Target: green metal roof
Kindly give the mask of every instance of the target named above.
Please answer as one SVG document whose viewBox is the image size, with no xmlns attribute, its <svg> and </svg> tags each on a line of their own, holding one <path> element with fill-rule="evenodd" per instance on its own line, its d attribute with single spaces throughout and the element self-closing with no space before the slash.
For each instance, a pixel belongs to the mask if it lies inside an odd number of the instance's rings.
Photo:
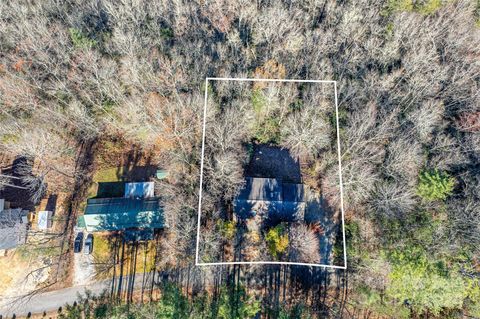
<svg viewBox="0 0 480 319">
<path fill-rule="evenodd" d="M 138 199 L 128 198 L 94 198 L 88 200 L 86 209 L 83 217 L 87 231 L 104 231 L 121 230 L 131 228 L 165 228 L 163 211 L 159 204 L 159 198 Z"/>
<path fill-rule="evenodd" d="M 163 179 L 167 177 L 168 176 L 168 172 L 165 170 L 159 170 L 161 169 L 157 170 L 156 175 L 157 179 Z"/>
<path fill-rule="evenodd" d="M 82 228 L 86 228 L 86 226 L 84 216 L 79 216 L 77 220 L 77 227 Z"/>
</svg>

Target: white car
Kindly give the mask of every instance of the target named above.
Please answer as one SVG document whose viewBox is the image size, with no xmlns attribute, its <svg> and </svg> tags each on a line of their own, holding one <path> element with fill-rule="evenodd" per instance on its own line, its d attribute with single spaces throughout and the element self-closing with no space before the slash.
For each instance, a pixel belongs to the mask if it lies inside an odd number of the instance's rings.
<svg viewBox="0 0 480 319">
<path fill-rule="evenodd" d="M 93 250 L 93 236 L 92 234 L 88 234 L 85 241 L 84 248 L 84 254 L 91 254 Z"/>
</svg>

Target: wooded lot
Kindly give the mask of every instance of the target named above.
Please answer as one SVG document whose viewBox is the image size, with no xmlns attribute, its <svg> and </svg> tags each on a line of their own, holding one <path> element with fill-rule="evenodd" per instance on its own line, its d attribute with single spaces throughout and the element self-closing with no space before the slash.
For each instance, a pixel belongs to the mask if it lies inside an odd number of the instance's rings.
<svg viewBox="0 0 480 319">
<path fill-rule="evenodd" d="M 139 318 L 151 318 L 155 312 L 161 318 L 201 317 L 197 308 L 210 304 L 209 295 L 217 301 L 213 318 L 250 318 L 254 309 L 267 318 L 326 318 L 480 318 L 480 6 L 477 0 L 461 0 L 255 1 L 86 0 L 0 1 L 0 156 L 26 158 L 19 167 L 22 183 L 36 203 L 47 194 L 62 192 L 71 194 L 71 226 L 79 210 L 101 152 L 103 162 L 114 161 L 119 148 L 149 154 L 150 163 L 168 170 L 170 177 L 157 183 L 169 229 L 158 242 L 159 255 L 154 264 L 159 273 L 175 274 L 182 294 L 172 288 L 167 295 L 174 299 L 138 314 Z M 205 77 L 320 79 L 337 80 L 348 266 L 347 270 L 329 271 L 304 267 L 246 267 L 194 268 L 200 165 Z M 335 180 L 338 176 L 335 153 L 321 152 L 331 141 L 324 130 L 335 125 L 328 116 L 309 128 L 319 133 L 312 139 L 302 139 L 307 116 L 299 116 L 278 127 L 279 114 L 264 118 L 256 137 L 270 142 L 278 134 L 283 138 L 277 141 L 299 154 L 322 158 L 315 169 L 324 173 L 318 183 L 333 206 L 340 201 Z M 228 197 L 239 178 L 231 150 L 237 141 L 224 140 L 222 152 L 212 153 L 206 166 L 223 166 L 222 184 L 211 184 L 210 191 Z M 246 131 L 241 127 L 247 125 L 230 112 L 224 112 L 226 127 L 212 126 L 218 142 L 225 131 L 239 139 Z M 254 92 L 249 101 L 255 108 L 265 97 Z M 0 187 L 13 183 L 12 178 L 0 173 Z M 186 302 L 206 297 L 200 307 Z M 206 195 L 206 206 L 216 200 Z M 182 309 L 181 317 L 171 310 Z M 311 103 L 321 103 L 314 95 Z M 214 88 L 222 95 L 223 86 Z"/>
</svg>

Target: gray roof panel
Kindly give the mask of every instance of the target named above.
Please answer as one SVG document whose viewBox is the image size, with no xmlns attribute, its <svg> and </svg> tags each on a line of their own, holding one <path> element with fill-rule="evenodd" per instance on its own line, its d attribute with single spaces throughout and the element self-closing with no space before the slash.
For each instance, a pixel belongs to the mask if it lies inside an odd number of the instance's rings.
<svg viewBox="0 0 480 319">
<path fill-rule="evenodd" d="M 282 179 L 264 178 L 255 178 L 249 177 L 245 179 L 245 184 L 237 197 L 233 202 L 235 213 L 241 218 L 249 218 L 254 216 L 260 207 L 269 214 L 269 218 L 287 220 L 293 221 L 303 218 L 304 208 L 304 188 L 303 184 L 282 183 Z"/>
<path fill-rule="evenodd" d="M 20 209 L 11 209 L 5 210 L 0 212 L 0 249 L 11 249 L 16 247 L 26 242 L 27 232 L 27 228 L 28 224 L 22 221 L 22 217 L 27 217 L 28 211 Z"/>
<path fill-rule="evenodd" d="M 253 178 L 249 177 L 245 179 L 245 185 L 240 191 L 238 199 L 249 200 L 276 201 L 282 201 L 282 194 L 281 181 L 277 179 L 269 178 Z"/>
</svg>

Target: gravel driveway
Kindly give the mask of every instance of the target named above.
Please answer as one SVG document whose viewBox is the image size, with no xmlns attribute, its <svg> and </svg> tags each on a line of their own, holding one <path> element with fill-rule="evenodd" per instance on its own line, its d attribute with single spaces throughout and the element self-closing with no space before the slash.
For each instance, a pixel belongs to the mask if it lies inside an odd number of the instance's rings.
<svg viewBox="0 0 480 319">
<path fill-rule="evenodd" d="M 84 254 L 84 247 L 80 253 L 74 253 L 74 275 L 73 284 L 74 286 L 81 285 L 85 285 L 93 282 L 96 274 L 93 256 L 92 254 Z M 84 240 L 88 235 L 88 233 L 84 231 Z M 75 231 L 75 239 L 79 231 Z"/>
</svg>

